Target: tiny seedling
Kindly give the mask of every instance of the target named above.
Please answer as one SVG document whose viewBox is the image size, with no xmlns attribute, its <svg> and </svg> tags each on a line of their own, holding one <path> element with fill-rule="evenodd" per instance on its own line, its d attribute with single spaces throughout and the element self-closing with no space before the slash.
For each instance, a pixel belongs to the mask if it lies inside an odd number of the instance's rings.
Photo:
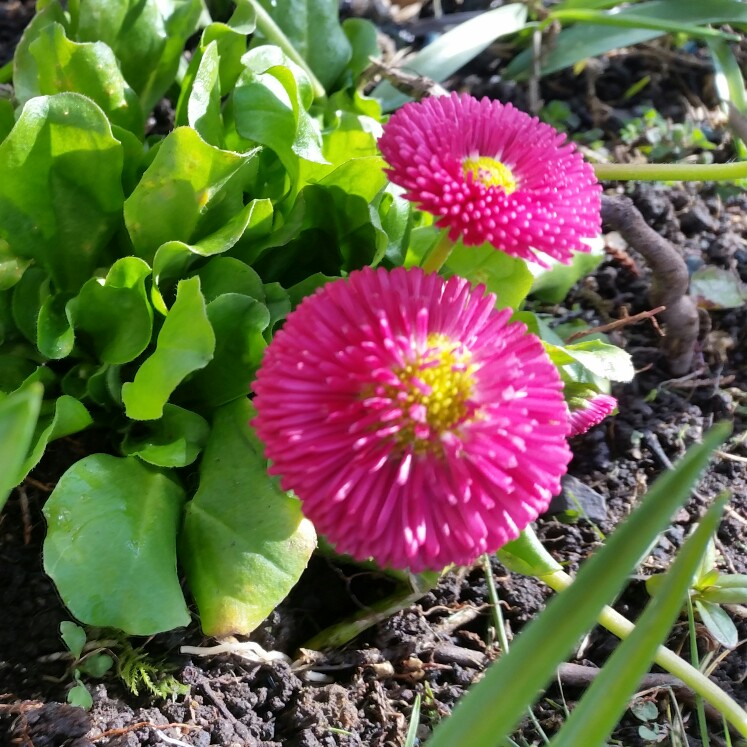
<svg viewBox="0 0 747 747">
<path fill-rule="evenodd" d="M 95 678 L 100 678 L 113 666 L 113 658 L 98 647 L 84 653 L 87 639 L 86 632 L 82 627 L 71 621 L 62 621 L 60 625 L 60 635 L 73 660 L 70 668 L 74 682 L 67 695 L 67 701 L 72 705 L 81 707 L 88 710 L 92 707 L 93 701 L 87 686 L 83 683 L 81 675 L 85 674 Z"/>
<path fill-rule="evenodd" d="M 663 742 L 667 737 L 669 733 L 669 728 L 665 725 L 658 723 L 659 711 L 657 704 L 649 700 L 641 700 L 634 701 L 630 708 L 631 713 L 640 721 L 643 722 L 638 728 L 638 733 L 639 737 L 647 742 L 655 744 Z"/>
<path fill-rule="evenodd" d="M 747 602 L 747 574 L 723 574 L 716 567 L 716 553 L 714 541 L 711 539 L 691 584 L 690 597 L 701 621 L 713 638 L 725 648 L 732 649 L 738 644 L 738 632 L 733 622 L 721 605 L 726 604 L 743 604 Z M 647 578 L 646 585 L 648 592 L 653 596 L 663 581 L 664 574 L 658 574 Z"/>
</svg>

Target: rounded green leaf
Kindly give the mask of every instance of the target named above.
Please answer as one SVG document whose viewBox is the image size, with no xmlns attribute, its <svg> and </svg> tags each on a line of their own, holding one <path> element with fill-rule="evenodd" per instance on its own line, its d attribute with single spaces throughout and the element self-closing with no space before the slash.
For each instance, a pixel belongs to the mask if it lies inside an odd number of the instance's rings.
<svg viewBox="0 0 747 747">
<path fill-rule="evenodd" d="M 181 515 L 184 493 L 181 487 L 169 477 L 134 458 L 120 458 L 96 453 L 76 463 L 63 475 L 43 509 L 49 529 L 44 545 L 44 568 L 54 581 L 63 600 L 74 616 L 87 625 L 118 628 L 131 635 L 149 635 L 188 624 L 190 619 L 178 580 L 176 564 L 176 535 Z"/>
<path fill-rule="evenodd" d="M 86 43 L 75 43 L 67 38 L 63 26 L 58 23 L 53 23 L 44 27 L 29 46 L 29 52 L 36 62 L 36 78 L 32 95 L 49 95 L 69 91 L 73 91 L 86 95 L 97 103 L 108 116 L 112 123 L 122 126 L 142 137 L 144 118 L 139 100 L 122 75 L 112 50 L 104 42 Z"/>
<path fill-rule="evenodd" d="M 136 254 L 150 262 L 159 246 L 169 241 L 191 242 L 202 238 L 222 226 L 243 208 L 241 184 L 230 179 L 256 154 L 256 150 L 243 154 L 222 150 L 205 142 L 196 131 L 188 127 L 181 127 L 173 131 L 162 141 L 152 162 L 133 192 L 124 204 L 125 222 Z"/>
<path fill-rule="evenodd" d="M 14 255 L 33 259 L 50 274 L 58 291 L 77 291 L 99 265 L 106 263 L 109 239 L 121 222 L 123 195 L 121 182 L 123 157 L 121 144 L 114 138 L 106 115 L 92 100 L 78 93 L 63 93 L 35 98 L 27 102 L 14 128 L 0 146 L 0 239 L 5 239 Z"/>
<path fill-rule="evenodd" d="M 164 407 L 163 417 L 158 420 L 141 423 L 133 423 L 128 430 L 122 445 L 122 451 L 129 456 L 136 456 L 153 465 L 164 467 L 183 467 L 193 463 L 206 443 L 210 430 L 208 422 L 198 414 L 167 403 Z"/>
<path fill-rule="evenodd" d="M 140 97 L 144 110 L 149 111 L 174 81 L 186 41 L 195 31 L 203 9 L 202 0 L 88 0 L 71 4 L 72 25 L 76 28 L 78 41 L 104 41 L 112 48 L 120 64 L 124 76 Z"/>
<path fill-rule="evenodd" d="M 199 488 L 193 500 L 188 504 L 180 547 L 180 558 L 186 570 L 190 588 L 197 602 L 204 632 L 209 635 L 247 634 L 257 627 L 292 588 L 301 574 L 316 543 L 314 528 L 302 515 L 299 502 L 285 494 L 268 475 L 262 447 L 248 424 L 254 413 L 250 402 L 245 397 L 216 410 L 211 436 L 201 463 Z"/>
<path fill-rule="evenodd" d="M 235 293 L 228 293 L 218 297 L 207 306 L 208 317 L 215 333 L 216 341 L 214 357 L 208 365 L 192 377 L 179 393 L 203 407 L 215 407 L 247 394 L 262 357 L 266 344 L 263 334 L 270 322 L 270 314 L 266 306 L 253 298 Z"/>
<path fill-rule="evenodd" d="M 145 280 L 151 273 L 150 267 L 141 259 L 134 257 L 124 257 L 113 264 L 104 280 L 93 278 L 85 283 L 77 297 L 69 304 L 74 328 L 83 342 L 89 341 L 98 359 L 105 363 L 122 364 L 133 360 L 143 352 L 151 340 L 153 325 L 153 309 L 149 301 L 145 286 Z"/>
<path fill-rule="evenodd" d="M 215 348 L 215 335 L 208 319 L 204 300 L 200 290 L 200 280 L 196 277 L 179 282 L 175 303 L 169 311 L 158 336 L 155 352 L 141 365 L 132 382 L 125 383 L 122 388 L 122 397 L 128 417 L 135 420 L 155 420 L 162 416 L 164 406 L 174 390 L 187 375 L 206 366 L 213 356 Z"/>
</svg>

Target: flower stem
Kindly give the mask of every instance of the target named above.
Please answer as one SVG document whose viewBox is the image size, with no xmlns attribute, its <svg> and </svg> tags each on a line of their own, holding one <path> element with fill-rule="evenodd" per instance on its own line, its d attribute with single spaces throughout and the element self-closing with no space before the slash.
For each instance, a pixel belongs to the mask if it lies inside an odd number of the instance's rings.
<svg viewBox="0 0 747 747">
<path fill-rule="evenodd" d="M 287 57 L 300 67 L 308 77 L 311 85 L 315 100 L 324 98 L 327 94 L 324 87 L 314 74 L 305 60 L 298 52 L 282 30 L 257 0 L 249 0 L 255 13 L 256 27 L 269 43 L 277 45 Z"/>
<path fill-rule="evenodd" d="M 437 242 L 425 256 L 421 263 L 421 268 L 426 272 L 438 272 L 447 260 L 454 246 L 454 242 L 449 238 L 448 233 L 444 231 L 441 235 Z"/>
<path fill-rule="evenodd" d="M 598 180 L 673 181 L 733 181 L 747 178 L 747 161 L 737 161 L 724 164 L 595 164 L 593 167 Z"/>
<path fill-rule="evenodd" d="M 736 702 L 702 673 L 679 656 L 664 646 L 659 646 L 654 662 L 687 684 L 698 695 L 715 707 L 743 736 L 747 736 L 747 712 Z M 599 623 L 608 630 L 621 639 L 625 638 L 634 630 L 634 624 L 607 605 L 599 615 Z M 563 571 L 558 570 L 551 574 L 541 576 L 540 579 L 555 591 L 561 591 L 573 584 L 573 578 Z"/>
</svg>

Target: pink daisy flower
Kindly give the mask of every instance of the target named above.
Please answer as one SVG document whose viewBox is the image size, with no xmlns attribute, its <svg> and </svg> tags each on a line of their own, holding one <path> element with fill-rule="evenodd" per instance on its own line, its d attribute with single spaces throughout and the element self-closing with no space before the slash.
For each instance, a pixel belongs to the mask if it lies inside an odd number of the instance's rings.
<svg viewBox="0 0 747 747">
<path fill-rule="evenodd" d="M 571 408 L 570 415 L 570 431 L 569 436 L 575 436 L 584 433 L 594 426 L 600 423 L 617 409 L 617 401 L 614 397 L 603 394 L 597 394 L 589 399 L 574 398 L 568 403 Z"/>
<path fill-rule="evenodd" d="M 437 218 L 436 225 L 448 229 L 449 238 L 455 242 L 460 236 L 464 245 L 478 245 L 487 242 L 508 254 L 545 265 L 535 250 L 562 262 L 570 262 L 573 251 L 589 251 L 582 239 L 596 236 L 601 231 L 600 204 L 601 189 L 592 169 L 572 143 L 564 143 L 566 136 L 509 104 L 454 93 L 407 104 L 395 113 L 385 126 L 378 146 L 389 165 L 388 174 L 391 181 L 404 188 L 406 197 Z"/>
<path fill-rule="evenodd" d="M 512 539 L 548 505 L 572 456 L 566 441 L 568 415 L 559 374 L 536 337 L 527 333 L 524 325 L 508 321 L 512 310 L 495 310 L 495 297 L 457 277 L 446 280 L 418 269 L 365 269 L 323 287 L 299 304 L 268 347 L 254 387 L 257 415 L 253 423 L 283 488 L 297 493 L 306 515 L 339 551 L 359 559 L 373 558 L 382 565 L 419 571 L 469 563 L 484 552 L 493 552 Z"/>
</svg>

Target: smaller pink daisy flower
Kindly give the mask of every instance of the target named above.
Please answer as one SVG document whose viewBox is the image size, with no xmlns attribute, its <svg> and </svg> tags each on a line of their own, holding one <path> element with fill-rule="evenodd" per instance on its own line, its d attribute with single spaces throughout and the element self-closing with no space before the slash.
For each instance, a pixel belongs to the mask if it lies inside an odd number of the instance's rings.
<svg viewBox="0 0 747 747">
<path fill-rule="evenodd" d="M 302 501 L 304 513 L 338 550 L 361 560 L 372 557 L 382 565 L 419 571 L 469 563 L 482 553 L 494 551 L 513 538 L 542 512 L 558 489 L 571 455 L 567 444 L 568 416 L 559 375 L 538 338 L 527 333 L 523 324 L 509 322 L 511 310 L 495 310 L 495 297 L 458 276 L 447 280 L 419 269 L 365 269 L 324 286 L 298 306 L 267 348 L 254 386 L 257 415 L 253 423 L 284 490 L 293 490 Z"/>
<path fill-rule="evenodd" d="M 603 394 L 597 394 L 588 399 L 574 398 L 569 403 L 570 409 L 570 437 L 584 433 L 601 422 L 609 415 L 617 410 L 617 401 L 614 397 Z"/>
<path fill-rule="evenodd" d="M 387 172 L 391 181 L 404 188 L 406 197 L 437 218 L 436 225 L 447 229 L 452 242 L 461 237 L 464 245 L 478 245 L 487 242 L 508 254 L 545 265 L 535 250 L 562 262 L 570 263 L 573 251 L 589 251 L 582 240 L 596 236 L 601 230 L 599 185 L 593 171 L 572 143 L 564 143 L 566 136 L 509 104 L 454 93 L 404 105 L 388 120 L 378 146 L 390 167 Z"/>
</svg>

